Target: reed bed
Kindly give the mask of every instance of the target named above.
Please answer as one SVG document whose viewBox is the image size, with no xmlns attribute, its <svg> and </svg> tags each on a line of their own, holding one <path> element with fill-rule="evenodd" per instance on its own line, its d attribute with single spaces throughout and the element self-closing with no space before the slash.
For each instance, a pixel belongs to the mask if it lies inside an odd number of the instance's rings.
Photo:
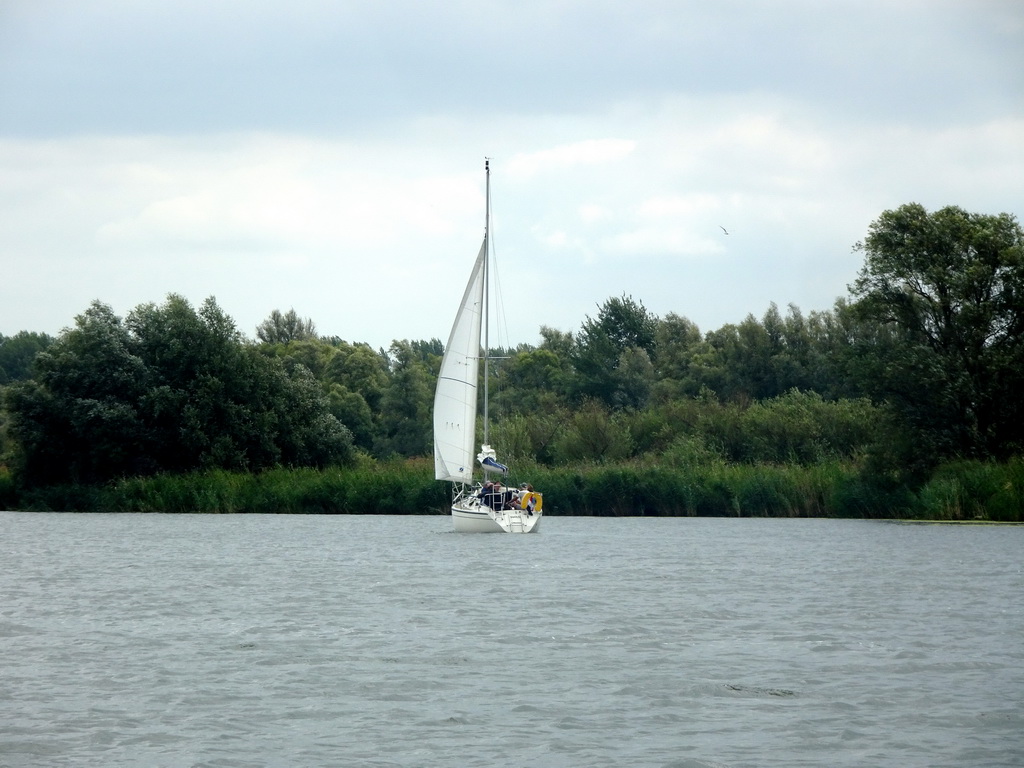
<svg viewBox="0 0 1024 768">
<path fill-rule="evenodd" d="M 867 477 L 855 463 L 834 461 L 808 465 L 745 464 L 718 462 L 677 466 L 652 463 L 598 464 L 569 467 L 520 466 L 509 482 L 527 482 L 545 493 L 545 513 L 557 516 L 670 516 L 827 517 L 1024 522 L 1024 459 L 1004 463 L 963 461 L 943 465 L 922 485 L 914 489 L 905 484 Z M 433 480 L 433 464 L 426 458 L 385 463 L 367 460 L 355 467 L 320 470 L 280 468 L 252 474 L 215 470 L 186 474 L 123 479 L 103 486 L 71 485 L 43 487 L 19 493 L 7 474 L 0 470 L 0 500 L 7 509 L 176 513 L 373 514 L 446 514 L 449 496 L 448 484 Z"/>
</svg>

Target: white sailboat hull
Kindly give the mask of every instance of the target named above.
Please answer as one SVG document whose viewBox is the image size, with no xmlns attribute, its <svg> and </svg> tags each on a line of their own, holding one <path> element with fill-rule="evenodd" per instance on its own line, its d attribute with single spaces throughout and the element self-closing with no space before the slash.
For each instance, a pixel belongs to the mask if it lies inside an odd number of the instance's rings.
<svg viewBox="0 0 1024 768">
<path fill-rule="evenodd" d="M 505 510 L 495 511 L 480 503 L 473 497 L 454 502 L 451 509 L 454 531 L 466 533 L 530 533 L 538 531 L 542 512 L 528 513 L 524 510 Z"/>
</svg>

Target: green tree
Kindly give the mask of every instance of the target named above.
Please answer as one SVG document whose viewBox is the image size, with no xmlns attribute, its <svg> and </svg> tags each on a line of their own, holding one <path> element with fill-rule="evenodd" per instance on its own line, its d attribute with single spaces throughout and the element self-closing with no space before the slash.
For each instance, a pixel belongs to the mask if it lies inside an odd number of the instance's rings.
<svg viewBox="0 0 1024 768">
<path fill-rule="evenodd" d="M 366 344 L 351 344 L 339 341 L 334 344 L 336 352 L 327 365 L 324 375 L 333 414 L 352 431 L 357 446 L 370 452 L 377 445 L 383 417 L 381 411 L 383 397 L 389 386 L 391 376 L 387 356 L 380 352 L 376 352 Z"/>
<path fill-rule="evenodd" d="M 293 467 L 325 467 L 351 461 L 353 438 L 351 431 L 332 414 L 329 401 L 321 385 L 306 369 L 300 367 L 290 376 L 269 377 L 269 382 L 281 385 L 275 391 L 268 393 L 274 406 L 271 423 L 276 427 L 276 444 L 280 457 L 273 463 Z M 250 354 L 253 360 L 263 360 L 262 356 Z M 270 374 L 284 373 L 271 369 Z"/>
<path fill-rule="evenodd" d="M 705 344 L 698 326 L 686 318 L 672 312 L 657 323 L 655 338 L 655 350 L 656 386 L 658 399 L 663 401 L 680 397 L 693 396 L 700 390 L 701 382 L 695 365 L 697 357 Z"/>
<path fill-rule="evenodd" d="M 38 354 L 46 349 L 52 344 L 54 339 L 46 334 L 33 333 L 22 331 L 11 337 L 6 337 L 0 333 L 0 385 L 15 381 L 20 381 L 30 378 L 32 374 L 32 364 Z"/>
<path fill-rule="evenodd" d="M 389 382 L 388 357 L 375 351 L 367 344 L 350 344 L 341 342 L 335 345 L 336 353 L 327 364 L 324 376 L 329 383 L 339 385 L 351 392 L 360 394 L 373 412 L 378 410 L 381 398 Z"/>
<path fill-rule="evenodd" d="M 342 385 L 338 384 L 330 384 L 327 391 L 330 411 L 340 423 L 344 424 L 352 433 L 355 445 L 367 451 L 372 450 L 374 443 L 375 431 L 373 414 L 369 405 L 365 399 L 360 393 L 351 391 Z"/>
<path fill-rule="evenodd" d="M 856 323 L 847 300 L 838 298 L 832 310 L 811 312 L 803 327 L 808 339 L 805 358 L 803 362 L 805 385 L 797 385 L 802 389 L 817 392 L 827 399 L 835 399 L 865 396 L 866 392 L 845 373 L 844 360 L 848 354 L 853 336 L 852 328 Z"/>
<path fill-rule="evenodd" d="M 739 445 L 735 446 L 736 459 L 753 462 L 812 464 L 829 459 L 849 459 L 866 450 L 876 442 L 884 420 L 884 413 L 867 399 L 826 401 L 818 393 L 805 393 L 794 389 L 778 397 L 756 402 L 741 413 Z"/>
<path fill-rule="evenodd" d="M 716 393 L 720 399 L 743 404 L 779 396 L 792 389 L 817 391 L 827 396 L 843 391 L 835 379 L 837 370 L 828 351 L 833 318 L 818 312 L 806 320 L 795 305 L 790 305 L 784 317 L 773 302 L 759 321 L 751 313 L 738 325 L 729 324 L 707 334 L 703 342 L 691 342 L 688 372 L 687 395 L 705 386 Z"/>
<path fill-rule="evenodd" d="M 708 332 L 705 336 L 705 344 L 701 346 L 695 355 L 692 362 L 693 375 L 700 387 L 714 393 L 719 399 L 744 401 L 750 399 L 749 386 L 741 373 L 739 361 L 744 357 L 743 342 L 737 324 L 726 324 L 718 329 Z M 756 322 L 751 315 L 746 320 Z"/>
<path fill-rule="evenodd" d="M 513 464 L 519 464 L 525 460 L 549 465 L 555 462 L 555 445 L 571 420 L 572 414 L 567 407 L 555 407 L 548 411 L 542 412 L 512 414 L 501 419 L 494 424 L 491 431 L 491 438 L 495 446 L 500 446 L 501 460 Z"/>
<path fill-rule="evenodd" d="M 432 434 L 431 417 L 434 386 L 436 379 L 434 354 L 425 355 L 422 345 L 407 341 L 394 341 L 389 351 L 392 369 L 389 385 L 383 394 L 381 402 L 381 420 L 374 451 L 379 456 L 399 455 L 408 457 L 427 455 L 432 449 Z"/>
<path fill-rule="evenodd" d="M 635 446 L 629 431 L 625 426 L 627 419 L 623 412 L 612 412 L 603 404 L 595 400 L 590 400 L 570 416 L 566 425 L 555 437 L 552 451 L 558 463 L 568 463 L 585 461 L 606 462 L 629 458 L 633 453 Z"/>
<path fill-rule="evenodd" d="M 313 337 L 294 341 L 283 344 L 265 344 L 262 349 L 279 357 L 289 372 L 299 365 L 303 366 L 319 380 L 326 378 L 326 372 L 337 352 L 337 347 Z"/>
<path fill-rule="evenodd" d="M 655 379 L 655 370 L 647 350 L 638 346 L 630 346 L 621 352 L 616 363 L 615 376 L 615 389 L 612 403 L 619 407 L 633 409 L 643 408 L 647 405 Z"/>
<path fill-rule="evenodd" d="M 542 340 L 540 348 L 551 352 L 556 355 L 559 359 L 566 360 L 571 358 L 575 348 L 576 342 L 572 332 L 566 332 L 546 326 L 541 326 L 540 333 Z"/>
<path fill-rule="evenodd" d="M 782 317 L 775 303 L 771 303 L 760 322 L 750 313 L 737 328 L 738 344 L 734 349 L 735 354 L 730 361 L 738 388 L 744 398 L 757 400 L 774 397 L 784 391 L 779 369 L 785 353 Z"/>
<path fill-rule="evenodd" d="M 635 407 L 643 405 L 650 382 L 646 381 L 639 387 L 638 375 L 642 378 L 649 369 L 656 342 L 657 318 L 649 313 L 641 303 L 628 296 L 608 299 L 600 308 L 596 318 L 587 317 L 576 339 L 572 358 L 577 374 L 577 395 L 582 398 L 595 398 L 613 407 Z M 622 369 L 623 363 L 627 363 L 627 370 Z"/>
<path fill-rule="evenodd" d="M 258 469 L 275 465 L 320 466 L 349 459 L 352 436 L 331 414 L 325 392 L 302 365 L 289 375 L 279 360 L 263 355 L 243 341 L 232 320 L 209 298 L 197 312 L 181 296 L 170 295 L 163 306 L 140 305 L 123 321 L 107 306 L 96 301 L 37 361 L 38 377 L 10 388 L 6 401 L 11 415 L 9 431 L 17 445 L 18 474 L 26 483 L 95 482 L 119 476 L 210 467 Z"/>
<path fill-rule="evenodd" d="M 109 307 L 96 301 L 76 319 L 76 325 L 36 358 L 37 377 L 8 388 L 6 402 L 11 418 L 7 429 L 17 448 L 15 463 L 20 477 L 31 484 L 64 481 L 93 482 L 125 471 L 145 456 L 148 447 L 145 431 L 138 409 L 147 378 L 145 363 L 132 351 L 129 331 Z"/>
<path fill-rule="evenodd" d="M 440 362 L 444 352 L 444 344 L 437 337 L 429 340 L 410 340 L 394 341 L 386 356 L 387 361 L 392 370 L 412 362 L 420 362 L 436 372 L 440 366 Z"/>
<path fill-rule="evenodd" d="M 920 204 L 912 203 L 884 213 L 870 227 L 866 239 L 854 247 L 865 255 L 865 263 L 851 291 L 858 301 L 856 310 L 874 333 L 861 335 L 855 345 L 867 363 L 854 370 L 874 396 L 890 401 L 923 439 L 919 447 L 934 456 L 1004 456 L 1024 448 L 1024 406 L 1020 394 L 1024 389 L 1024 232 L 1012 214 L 978 215 L 953 206 L 930 213 Z"/>
<path fill-rule="evenodd" d="M 293 308 L 286 313 L 281 313 L 279 309 L 274 309 L 264 321 L 257 326 L 257 338 L 264 343 L 277 344 L 285 344 L 295 341 L 307 340 L 316 338 L 316 329 L 312 320 L 300 318 Z"/>
<path fill-rule="evenodd" d="M 549 413 L 563 406 L 571 372 L 567 363 L 560 360 L 556 354 L 548 349 L 522 348 L 509 355 L 507 359 L 492 367 L 494 381 L 491 386 L 491 395 L 495 413 L 500 414 L 526 414 Z"/>
</svg>

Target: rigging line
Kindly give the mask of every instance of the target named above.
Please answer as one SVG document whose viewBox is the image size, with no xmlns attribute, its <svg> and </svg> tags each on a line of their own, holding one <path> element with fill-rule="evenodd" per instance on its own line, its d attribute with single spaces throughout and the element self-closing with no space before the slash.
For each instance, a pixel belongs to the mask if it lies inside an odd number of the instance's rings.
<svg viewBox="0 0 1024 768">
<path fill-rule="evenodd" d="M 492 295 L 492 304 L 497 315 L 495 319 L 497 342 L 497 347 L 503 350 L 509 349 L 510 342 L 509 331 L 499 266 L 497 243 L 494 233 L 494 223 L 493 218 L 490 225 L 491 262 L 492 272 L 491 277 L 493 290 Z M 494 190 L 491 193 L 493 207 Z"/>
<path fill-rule="evenodd" d="M 485 351 L 492 361 L 503 359 L 509 349 L 509 334 L 504 295 L 499 267 L 497 240 L 495 236 L 495 227 L 492 213 L 489 228 L 490 248 L 491 252 L 490 267 L 490 277 L 492 285 L 491 297 L 497 338 L 490 343 L 493 349 L 496 340 L 497 347 L 501 352 L 501 356 L 491 356 L 491 348 Z M 498 422 L 507 415 L 507 408 L 503 397 L 504 379 L 501 373 L 500 366 L 491 366 L 491 374 L 495 390 Z M 491 193 L 491 208 L 493 212 L 494 192 L 492 188 Z"/>
<path fill-rule="evenodd" d="M 501 277 L 496 256 L 492 261 L 492 274 L 494 305 L 496 316 L 497 346 L 503 351 L 509 347 L 509 331 Z"/>
</svg>

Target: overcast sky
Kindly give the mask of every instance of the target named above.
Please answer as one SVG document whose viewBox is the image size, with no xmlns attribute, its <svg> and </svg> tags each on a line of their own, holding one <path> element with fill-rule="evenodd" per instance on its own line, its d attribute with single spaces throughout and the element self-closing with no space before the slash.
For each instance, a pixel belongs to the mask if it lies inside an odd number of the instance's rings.
<svg viewBox="0 0 1024 768">
<path fill-rule="evenodd" d="M 313 319 L 320 333 L 387 348 L 393 339 L 445 339 L 483 233 L 483 157 L 491 157 L 494 232 L 505 311 L 504 343 L 539 343 L 541 325 L 573 332 L 611 296 L 630 295 L 657 315 L 682 314 L 706 332 L 793 303 L 805 314 L 830 308 L 855 278 L 863 259 L 851 249 L 881 212 L 910 202 L 1024 216 L 1024 4 L 1015 0 L 803 0 L 690 2 L 683 0 L 0 0 L 0 334 L 33 331 L 57 334 L 97 298 L 121 313 L 178 292 L 197 305 L 211 294 L 247 336 L 275 308 Z"/>
</svg>

